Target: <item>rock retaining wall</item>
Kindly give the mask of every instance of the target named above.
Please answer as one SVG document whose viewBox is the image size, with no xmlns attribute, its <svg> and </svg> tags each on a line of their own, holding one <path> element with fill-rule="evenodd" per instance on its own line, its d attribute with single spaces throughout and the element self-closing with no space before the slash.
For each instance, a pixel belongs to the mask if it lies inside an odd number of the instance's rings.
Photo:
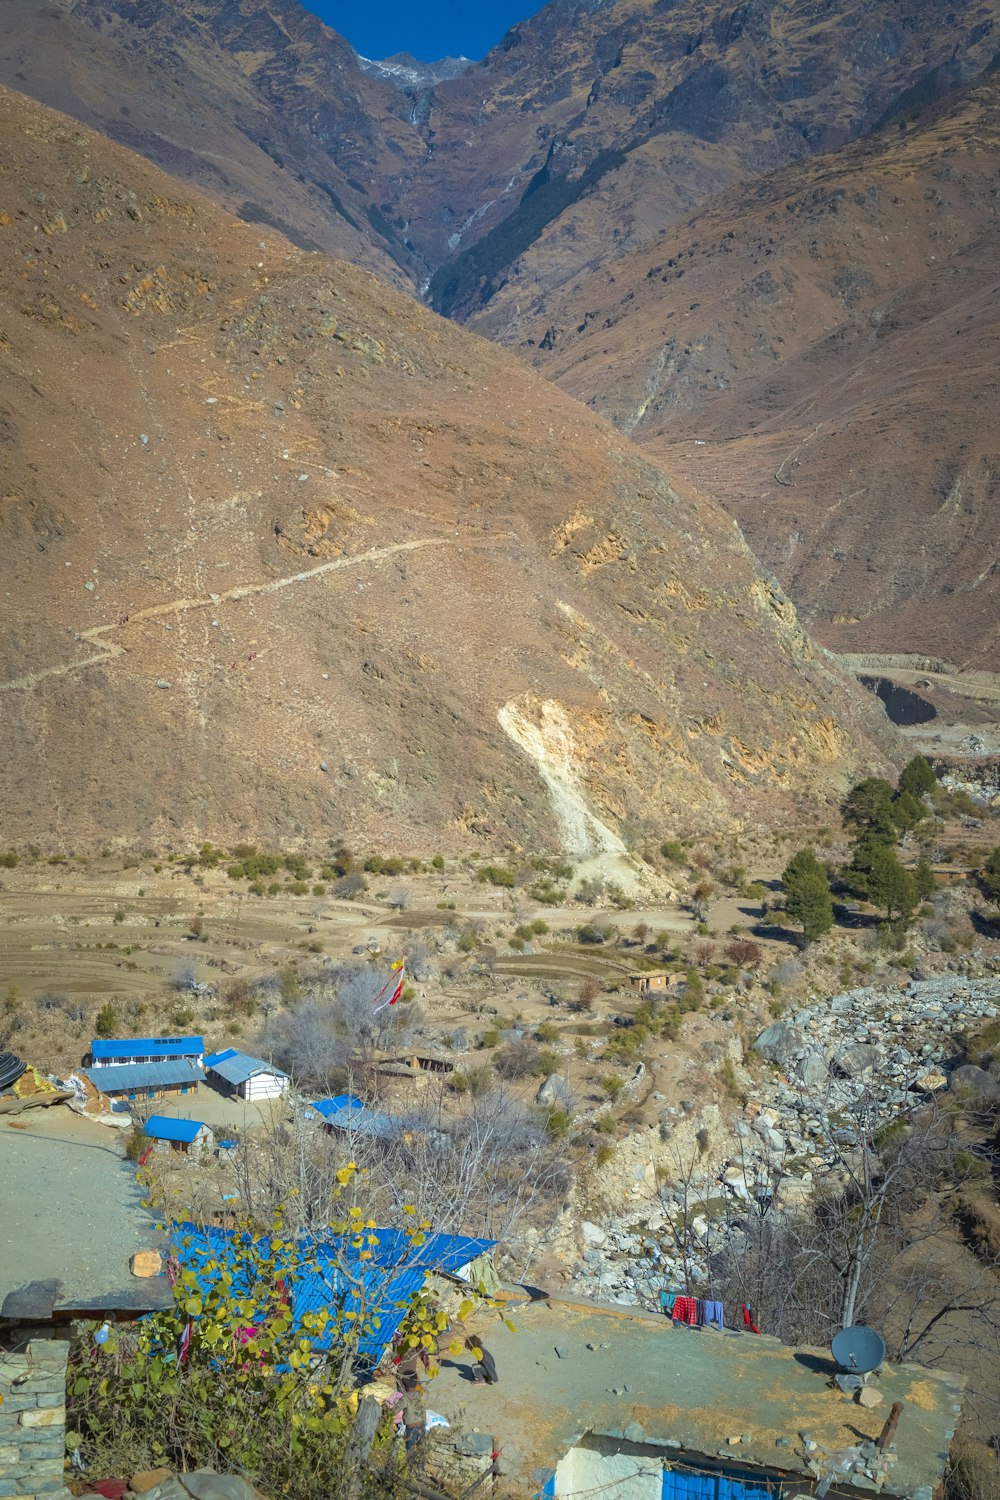
<svg viewBox="0 0 1000 1500">
<path fill-rule="evenodd" d="M 63 1491 L 65 1444 L 65 1395 L 68 1342 L 33 1340 L 22 1354 L 0 1353 L 0 1500 L 49 1500 Z"/>
</svg>

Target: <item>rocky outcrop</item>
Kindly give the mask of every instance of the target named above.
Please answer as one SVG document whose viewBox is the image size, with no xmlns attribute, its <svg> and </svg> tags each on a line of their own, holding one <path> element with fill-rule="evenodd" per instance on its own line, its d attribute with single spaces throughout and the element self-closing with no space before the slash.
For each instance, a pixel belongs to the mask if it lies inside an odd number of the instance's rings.
<svg viewBox="0 0 1000 1500">
<path fill-rule="evenodd" d="M 970 979 L 956 974 L 912 982 L 902 990 L 867 987 L 835 995 L 767 1028 L 756 1038 L 755 1050 L 786 1076 L 756 1085 L 745 1113 L 727 1125 L 714 1105 L 691 1111 L 664 1109 L 657 1145 L 640 1140 L 639 1156 L 655 1154 L 657 1169 L 637 1180 L 635 1205 L 581 1226 L 577 1257 L 570 1272 L 577 1293 L 629 1305 L 657 1308 L 661 1290 L 709 1285 L 713 1258 L 737 1242 L 746 1214 L 763 1208 L 794 1212 L 808 1202 L 817 1181 L 842 1166 L 842 1154 L 856 1144 L 850 1110 L 864 1097 L 885 1124 L 935 1092 L 949 1087 L 964 1099 L 996 1099 L 1000 1086 L 992 1071 L 953 1063 L 965 1032 L 1000 1014 L 1000 978 Z M 627 1142 L 614 1169 L 619 1177 L 629 1175 Z"/>
</svg>

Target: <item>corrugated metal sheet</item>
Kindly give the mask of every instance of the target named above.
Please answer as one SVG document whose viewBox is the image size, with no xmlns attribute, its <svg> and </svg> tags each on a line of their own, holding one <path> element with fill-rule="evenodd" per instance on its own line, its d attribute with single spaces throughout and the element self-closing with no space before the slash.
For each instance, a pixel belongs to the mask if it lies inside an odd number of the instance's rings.
<svg viewBox="0 0 1000 1500">
<path fill-rule="evenodd" d="M 351 1134 L 368 1136 L 380 1139 L 391 1139 L 399 1135 L 406 1127 L 406 1122 L 402 1119 L 369 1109 L 365 1105 L 360 1108 L 348 1106 L 340 1109 L 330 1111 L 325 1117 L 325 1123 L 331 1129 Z"/>
<path fill-rule="evenodd" d="M 215 1053 L 204 1056 L 202 1060 L 203 1067 L 207 1069 L 219 1062 L 237 1055 L 237 1049 L 233 1048 L 228 1048 Z"/>
<path fill-rule="evenodd" d="M 776 1480 L 769 1484 L 766 1479 L 757 1480 L 724 1473 L 693 1472 L 682 1469 L 664 1469 L 662 1477 L 661 1500 L 773 1500 L 782 1493 L 780 1481 Z"/>
<path fill-rule="evenodd" d="M 91 1043 L 91 1055 L 95 1061 L 119 1058 L 144 1057 L 159 1059 L 200 1056 L 204 1053 L 204 1039 L 198 1036 L 174 1037 L 111 1039 L 94 1039 Z"/>
<path fill-rule="evenodd" d="M 358 1351 L 364 1359 L 377 1363 L 394 1338 L 410 1304 L 432 1271 L 454 1270 L 485 1249 L 492 1248 L 494 1242 L 441 1234 L 432 1236 L 421 1246 L 414 1248 L 402 1230 L 377 1230 L 378 1242 L 371 1261 L 361 1262 L 359 1250 L 344 1242 L 304 1244 L 304 1257 L 314 1263 L 290 1278 L 296 1331 L 304 1314 L 332 1307 L 365 1323 Z M 198 1275 L 202 1291 L 209 1290 L 214 1273 L 198 1274 L 208 1260 L 235 1270 L 239 1261 L 232 1231 L 181 1225 L 176 1228 L 174 1238 L 179 1260 Z M 336 1341 L 335 1325 L 319 1347 L 330 1348 Z M 260 1241 L 263 1254 L 270 1254 L 269 1241 Z M 250 1296 L 253 1288 L 235 1288 Z"/>
<path fill-rule="evenodd" d="M 84 1073 L 97 1088 L 105 1093 L 137 1091 L 199 1083 L 203 1076 L 199 1067 L 194 1061 L 184 1059 L 143 1064 L 121 1064 L 82 1069 Z"/>
<path fill-rule="evenodd" d="M 190 1144 L 195 1141 L 200 1131 L 207 1128 L 203 1122 L 151 1115 L 143 1127 L 144 1132 L 150 1139 L 172 1141 Z"/>
<path fill-rule="evenodd" d="M 233 1086 L 238 1086 L 254 1076 L 263 1073 L 268 1073 L 279 1078 L 287 1078 L 283 1070 L 258 1058 L 252 1057 L 235 1051 L 231 1056 L 225 1057 L 210 1065 L 211 1071 Z"/>
</svg>

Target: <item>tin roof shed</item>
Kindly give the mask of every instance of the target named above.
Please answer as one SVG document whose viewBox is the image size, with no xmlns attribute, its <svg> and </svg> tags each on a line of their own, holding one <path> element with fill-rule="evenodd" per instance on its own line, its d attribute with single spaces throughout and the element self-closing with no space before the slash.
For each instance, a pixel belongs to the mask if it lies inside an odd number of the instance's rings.
<svg viewBox="0 0 1000 1500">
<path fill-rule="evenodd" d="M 332 1308 L 365 1321 L 357 1352 L 362 1358 L 376 1365 L 398 1332 L 413 1297 L 421 1290 L 428 1276 L 436 1271 L 454 1272 L 494 1245 L 493 1241 L 439 1234 L 415 1247 L 402 1230 L 378 1230 L 378 1242 L 369 1261 L 361 1262 L 362 1248 L 354 1248 L 349 1241 L 300 1240 L 289 1275 L 296 1332 L 304 1314 Z M 221 1271 L 234 1275 L 234 1286 L 246 1280 L 245 1293 L 253 1299 L 252 1273 L 246 1253 L 251 1238 L 239 1231 L 199 1227 L 186 1223 L 175 1226 L 173 1241 L 180 1262 L 196 1274 L 202 1292 L 209 1292 Z M 317 1348 L 330 1349 L 336 1340 L 336 1322 L 331 1323 L 324 1339 L 315 1339 Z M 262 1258 L 270 1254 L 270 1242 L 265 1238 L 258 1241 Z M 280 1253 L 274 1274 L 282 1275 Z"/>
<path fill-rule="evenodd" d="M 229 1084 L 236 1086 L 259 1074 L 266 1073 L 278 1078 L 287 1078 L 287 1074 L 276 1066 L 261 1059 L 249 1056 L 233 1050 L 229 1055 L 224 1054 L 211 1064 L 206 1061 L 206 1067 Z"/>
<path fill-rule="evenodd" d="M 203 1122 L 192 1120 L 177 1119 L 167 1116 L 151 1115 L 143 1127 L 145 1135 L 151 1139 L 192 1145 L 201 1133 L 209 1128 Z"/>
</svg>

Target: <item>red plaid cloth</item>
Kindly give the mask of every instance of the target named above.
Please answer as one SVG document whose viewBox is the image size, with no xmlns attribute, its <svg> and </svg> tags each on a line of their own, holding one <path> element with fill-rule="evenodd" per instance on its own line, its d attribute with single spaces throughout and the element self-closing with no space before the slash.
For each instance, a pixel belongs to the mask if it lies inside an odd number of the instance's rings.
<svg viewBox="0 0 1000 1500">
<path fill-rule="evenodd" d="M 680 1296 L 675 1302 L 672 1316 L 674 1320 L 692 1326 L 696 1326 L 698 1321 L 698 1304 L 695 1298 Z"/>
</svg>

